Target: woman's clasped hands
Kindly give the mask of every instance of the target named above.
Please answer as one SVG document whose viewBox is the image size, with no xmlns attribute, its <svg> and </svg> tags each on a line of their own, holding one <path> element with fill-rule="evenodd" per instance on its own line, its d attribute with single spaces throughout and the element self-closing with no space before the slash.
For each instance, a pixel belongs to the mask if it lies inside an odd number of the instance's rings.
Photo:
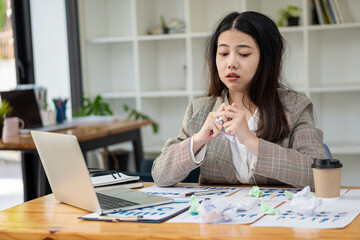
<svg viewBox="0 0 360 240">
<path fill-rule="evenodd" d="M 235 103 L 228 105 L 225 103 L 223 103 L 216 112 L 210 112 L 205 122 L 202 127 L 198 133 L 194 135 L 194 144 L 201 146 L 220 135 L 221 131 L 224 129 L 225 133 L 235 136 L 239 142 L 245 145 L 245 142 L 250 138 L 255 137 L 249 129 L 247 117 L 245 112 L 239 109 Z"/>
</svg>

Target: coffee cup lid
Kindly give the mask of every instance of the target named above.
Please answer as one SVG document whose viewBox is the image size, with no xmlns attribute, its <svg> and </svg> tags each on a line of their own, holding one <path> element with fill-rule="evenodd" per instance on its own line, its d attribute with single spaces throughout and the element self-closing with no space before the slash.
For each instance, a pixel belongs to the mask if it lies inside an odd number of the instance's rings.
<svg viewBox="0 0 360 240">
<path fill-rule="evenodd" d="M 312 168 L 323 169 L 330 169 L 341 168 L 343 166 L 338 159 L 314 159 L 314 163 L 312 164 Z"/>
</svg>

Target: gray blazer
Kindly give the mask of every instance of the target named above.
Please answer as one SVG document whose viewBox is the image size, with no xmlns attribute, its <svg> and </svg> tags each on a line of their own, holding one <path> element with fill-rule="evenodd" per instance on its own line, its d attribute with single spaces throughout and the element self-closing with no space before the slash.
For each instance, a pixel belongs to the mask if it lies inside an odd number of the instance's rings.
<svg viewBox="0 0 360 240">
<path fill-rule="evenodd" d="M 314 188 L 313 176 L 311 166 L 314 158 L 325 158 L 326 156 L 322 143 L 323 139 L 323 134 L 320 130 L 315 128 L 313 113 L 313 106 L 309 98 L 303 94 L 297 93 L 289 90 L 279 89 L 280 98 L 286 109 L 285 113 L 290 129 L 290 133 L 288 137 L 274 143 L 260 138 L 258 154 L 258 158 L 252 180 L 252 184 L 288 184 L 297 187 L 303 187 L 309 185 Z M 155 159 L 152 169 L 152 176 L 157 186 L 172 186 L 185 179 L 193 169 L 200 167 L 200 182 L 210 184 L 214 183 L 219 184 L 241 184 L 237 178 L 236 178 L 229 141 L 225 138 L 219 136 L 212 140 L 208 143 L 204 160 L 201 164 L 197 164 L 192 161 L 190 155 L 190 137 L 200 130 L 208 115 L 212 111 L 216 111 L 224 101 L 224 97 L 203 97 L 192 101 L 188 106 L 184 117 L 182 129 L 177 137 L 168 139 L 164 146 L 160 155 Z"/>
</svg>

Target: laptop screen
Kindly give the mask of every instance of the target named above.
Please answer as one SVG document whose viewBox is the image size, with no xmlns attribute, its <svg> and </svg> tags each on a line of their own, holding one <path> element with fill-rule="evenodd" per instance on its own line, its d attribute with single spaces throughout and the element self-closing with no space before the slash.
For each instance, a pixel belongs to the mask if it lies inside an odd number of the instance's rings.
<svg viewBox="0 0 360 240">
<path fill-rule="evenodd" d="M 25 128 L 41 127 L 42 123 L 39 106 L 37 100 L 34 89 L 27 89 L 23 90 L 15 90 L 4 92 L 0 92 L 1 98 L 3 100 L 7 100 L 13 108 L 13 110 L 9 116 L 10 117 L 18 117 L 24 120 L 25 124 Z"/>
</svg>

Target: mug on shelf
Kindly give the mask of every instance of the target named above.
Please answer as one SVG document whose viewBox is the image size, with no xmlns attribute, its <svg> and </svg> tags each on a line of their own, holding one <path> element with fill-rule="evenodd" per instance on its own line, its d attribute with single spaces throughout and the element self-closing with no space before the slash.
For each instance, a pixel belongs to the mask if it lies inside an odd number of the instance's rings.
<svg viewBox="0 0 360 240">
<path fill-rule="evenodd" d="M 3 126 L 2 140 L 4 143 L 8 142 L 9 138 L 13 136 L 18 135 L 19 131 L 19 129 L 24 128 L 25 124 L 23 119 L 16 117 L 8 117 L 10 118 L 5 118 Z"/>
</svg>

